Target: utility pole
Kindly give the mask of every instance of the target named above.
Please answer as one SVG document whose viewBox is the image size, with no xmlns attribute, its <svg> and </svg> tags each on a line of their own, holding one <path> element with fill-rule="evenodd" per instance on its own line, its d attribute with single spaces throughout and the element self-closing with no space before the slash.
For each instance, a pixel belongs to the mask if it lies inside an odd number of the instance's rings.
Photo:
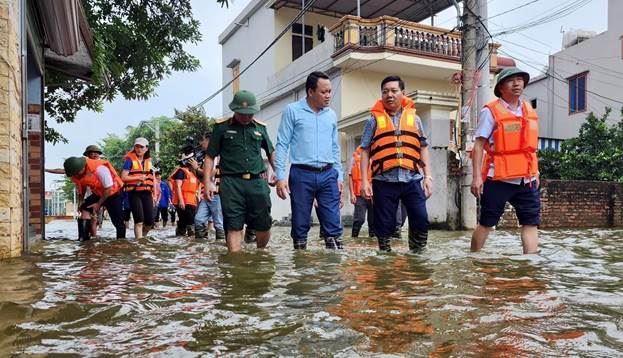
<svg viewBox="0 0 623 358">
<path fill-rule="evenodd" d="M 461 153 L 463 173 L 460 179 L 460 227 L 467 229 L 471 229 L 476 227 L 477 206 L 475 197 L 471 193 L 470 189 L 473 173 L 471 160 L 468 153 L 473 148 L 475 124 L 477 120 L 478 110 L 476 103 L 476 93 L 477 85 L 474 81 L 477 67 L 477 25 L 478 20 L 474 13 L 478 4 L 478 0 L 463 0 L 462 56 L 461 127 Z"/>
<path fill-rule="evenodd" d="M 476 14 L 480 16 L 481 21 L 478 22 L 477 64 L 481 67 L 481 73 L 479 80 L 477 95 L 477 109 L 479 110 L 487 103 L 491 100 L 490 77 L 490 55 L 489 46 L 494 45 L 489 43 L 489 33 L 487 32 L 488 24 L 488 15 L 487 0 L 478 0 L 478 4 Z"/>
</svg>

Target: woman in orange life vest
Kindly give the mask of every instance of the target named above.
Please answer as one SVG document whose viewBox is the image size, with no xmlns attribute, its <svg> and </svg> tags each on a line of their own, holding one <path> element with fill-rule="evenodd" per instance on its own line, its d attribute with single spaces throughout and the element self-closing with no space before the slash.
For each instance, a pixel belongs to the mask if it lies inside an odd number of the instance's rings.
<svg viewBox="0 0 623 358">
<path fill-rule="evenodd" d="M 536 253 L 538 249 L 538 226 L 540 222 L 539 172 L 536 154 L 538 142 L 538 117 L 528 102 L 519 100 L 529 79 L 529 74 L 516 68 L 506 68 L 498 74 L 494 92 L 498 99 L 491 101 L 481 110 L 473 152 L 473 179 L 470 191 L 480 200 L 481 210 L 479 224 L 472 235 L 471 250 L 478 251 L 483 247 L 491 230 L 498 222 L 503 213 L 506 202 L 510 202 L 514 206 L 521 228 L 521 236 L 524 254 Z"/>
<path fill-rule="evenodd" d="M 64 161 L 64 170 L 67 176 L 70 177 L 78 189 L 81 203 L 87 187 L 92 193 L 80 206 L 80 210 L 85 211 L 92 210 L 96 213 L 102 206 L 107 208 L 112 222 L 116 229 L 117 238 L 125 238 L 125 233 L 126 229 L 123 219 L 123 208 L 121 190 L 123 183 L 115 170 L 109 162 L 104 160 L 95 160 L 83 157 L 71 157 Z M 79 229 L 79 240 L 84 241 L 90 239 L 90 220 L 78 219 Z"/>
<path fill-rule="evenodd" d="M 192 169 L 189 160 L 194 156 L 194 152 L 189 154 L 182 154 L 179 166 L 174 169 L 172 174 L 169 178 L 169 182 L 172 189 L 172 199 L 173 203 L 176 207 L 178 215 L 178 221 L 176 231 L 176 236 L 181 236 L 186 235 L 191 237 L 194 236 L 194 219 L 198 203 L 199 181 Z"/>
<path fill-rule="evenodd" d="M 362 147 L 358 146 L 352 155 L 349 179 L 350 196 L 350 200 L 354 207 L 352 230 L 351 237 L 358 238 L 361 227 L 366 220 L 366 213 L 367 211 L 368 233 L 368 237 L 375 237 L 373 224 L 374 220 L 372 201 L 365 198 L 361 195 L 361 155 Z M 372 175 L 370 167 L 369 167 L 367 175 L 368 181 L 371 185 Z"/>
<path fill-rule="evenodd" d="M 154 223 L 153 204 L 152 194 L 154 183 L 154 172 L 148 148 L 148 140 L 139 136 L 135 141 L 133 150 L 129 151 L 126 155 L 121 177 L 125 184 L 125 191 L 128 192 L 130 205 L 134 222 L 134 232 L 137 239 L 144 237 L 152 227 Z"/>
</svg>

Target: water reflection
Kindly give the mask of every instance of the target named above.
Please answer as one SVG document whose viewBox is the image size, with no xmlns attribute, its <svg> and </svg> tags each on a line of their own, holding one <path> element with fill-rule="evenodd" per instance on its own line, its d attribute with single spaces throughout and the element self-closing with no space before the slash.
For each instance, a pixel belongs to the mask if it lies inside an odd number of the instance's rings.
<svg viewBox="0 0 623 358">
<path fill-rule="evenodd" d="M 483 253 L 470 254 L 468 233 L 432 232 L 428 251 L 420 256 L 403 254 L 404 241 L 395 242 L 398 253 L 378 254 L 374 241 L 347 239 L 348 250 L 330 253 L 314 241 L 307 252 L 293 252 L 287 228 L 277 228 L 268 250 L 251 249 L 238 255 L 229 255 L 221 243 L 174 237 L 172 229 L 157 231 L 155 237 L 141 241 L 100 239 L 81 244 L 67 240 L 45 241 L 42 254 L 0 262 L 0 356 L 314 356 L 375 356 L 379 355 L 447 357 L 482 356 L 621 356 L 623 352 L 623 255 L 621 230 L 561 230 L 542 233 L 542 250 L 540 256 L 517 256 L 517 232 L 498 231 Z M 76 225 L 54 228 L 59 236 Z"/>
<path fill-rule="evenodd" d="M 371 258 L 360 261 L 351 261 L 345 266 L 346 273 L 354 284 L 342 294 L 342 301 L 328 311 L 344 319 L 346 323 L 369 338 L 369 349 L 373 352 L 400 353 L 412 351 L 416 342 L 424 336 L 430 336 L 433 329 L 427 318 L 429 311 L 426 300 L 417 298 L 421 295 L 426 295 L 433 285 L 432 270 L 415 256 L 387 256 L 379 258 Z"/>
</svg>

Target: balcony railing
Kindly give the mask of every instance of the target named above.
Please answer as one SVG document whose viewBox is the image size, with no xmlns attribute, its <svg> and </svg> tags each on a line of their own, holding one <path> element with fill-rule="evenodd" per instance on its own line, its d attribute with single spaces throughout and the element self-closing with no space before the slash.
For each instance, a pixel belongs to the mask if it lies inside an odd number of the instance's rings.
<svg viewBox="0 0 623 358">
<path fill-rule="evenodd" d="M 349 15 L 344 17 L 330 29 L 335 38 L 335 56 L 348 49 L 387 50 L 397 50 L 431 57 L 435 57 L 459 61 L 461 57 L 461 34 L 451 33 L 446 30 L 387 16 L 374 19 L 364 19 Z"/>
</svg>

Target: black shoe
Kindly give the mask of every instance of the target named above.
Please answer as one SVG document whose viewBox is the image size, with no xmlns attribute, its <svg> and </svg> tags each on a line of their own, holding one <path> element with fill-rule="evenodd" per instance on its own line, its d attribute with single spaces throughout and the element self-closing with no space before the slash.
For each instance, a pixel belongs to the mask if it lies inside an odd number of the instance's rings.
<svg viewBox="0 0 623 358">
<path fill-rule="evenodd" d="M 393 232 L 391 236 L 392 238 L 401 239 L 401 227 L 397 227 L 394 232 Z"/>
<path fill-rule="evenodd" d="M 361 228 L 355 228 L 353 227 L 351 235 L 352 238 L 357 238 L 359 237 L 360 229 Z"/>
<path fill-rule="evenodd" d="M 369 232 L 368 237 L 371 238 L 376 238 L 376 234 L 373 232 Z"/>
<path fill-rule="evenodd" d="M 188 225 L 186 231 L 187 236 L 191 237 L 195 236 L 195 234 L 194 225 Z"/>
<path fill-rule="evenodd" d="M 218 230 L 217 228 L 215 236 L 216 240 L 221 240 L 225 241 L 226 239 L 226 234 L 224 230 Z"/>
<path fill-rule="evenodd" d="M 423 251 L 427 244 L 428 232 L 423 232 L 409 229 L 409 240 L 408 242 L 409 246 L 409 250 L 414 253 L 419 253 Z"/>
<path fill-rule="evenodd" d="M 256 235 L 256 231 L 252 229 L 248 229 L 248 227 L 245 231 L 244 242 L 247 243 L 253 243 L 257 241 Z"/>
<path fill-rule="evenodd" d="M 293 246 L 295 250 L 306 250 L 307 248 L 307 241 L 305 240 L 294 240 L 293 242 Z"/>
<path fill-rule="evenodd" d="M 388 237 L 377 237 L 378 242 L 379 246 L 379 250 L 382 251 L 386 252 L 390 252 L 392 251 L 391 248 L 390 240 L 392 240 Z"/>
<path fill-rule="evenodd" d="M 178 236 L 184 236 L 185 232 L 185 229 L 181 228 L 180 225 L 178 225 L 176 226 L 175 235 Z"/>
<path fill-rule="evenodd" d="M 342 237 L 327 237 L 324 239 L 325 243 L 325 247 L 328 249 L 343 249 L 343 242 L 341 238 Z"/>
<path fill-rule="evenodd" d="M 204 225 L 200 225 L 195 227 L 195 238 L 198 239 L 204 239 L 208 237 L 208 233 L 207 229 Z"/>
</svg>

